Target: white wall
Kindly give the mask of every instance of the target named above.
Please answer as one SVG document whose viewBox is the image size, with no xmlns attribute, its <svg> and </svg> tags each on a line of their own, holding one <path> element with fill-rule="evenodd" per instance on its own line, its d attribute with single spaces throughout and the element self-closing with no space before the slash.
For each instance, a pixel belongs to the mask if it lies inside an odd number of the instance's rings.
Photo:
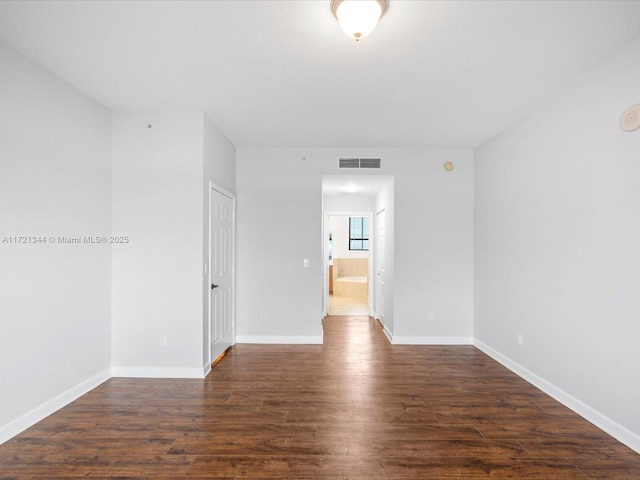
<svg viewBox="0 0 640 480">
<path fill-rule="evenodd" d="M 205 115 L 204 120 L 204 165 L 205 189 L 208 189 L 208 182 L 212 181 L 229 192 L 235 194 L 236 172 L 235 147 L 219 128 Z M 208 225 L 208 213 L 207 215 L 205 225 Z M 207 202 L 206 209 L 209 207 Z"/>
<path fill-rule="evenodd" d="M 323 210 L 326 212 L 341 212 L 345 213 L 356 212 L 373 212 L 375 207 L 376 195 L 344 194 L 345 195 L 325 194 L 323 196 Z"/>
<path fill-rule="evenodd" d="M 455 150 L 408 155 L 400 160 L 395 168 L 395 232 L 394 339 L 412 343 L 422 339 L 426 344 L 434 341 L 445 343 L 471 343 L 473 328 L 473 165 L 471 152 Z M 443 164 L 447 159 L 455 163 L 454 171 L 444 171 Z"/>
<path fill-rule="evenodd" d="M 467 150 L 429 149 L 319 149 L 239 148 L 237 152 L 238 232 L 238 307 L 237 316 L 238 340 L 268 341 L 270 336 L 321 340 L 322 261 L 321 250 L 322 197 L 321 192 L 322 175 L 339 174 L 338 156 L 382 156 L 383 168 L 374 173 L 395 176 L 395 234 L 394 341 L 420 343 L 470 342 L 472 333 L 473 261 L 473 178 L 472 153 Z M 453 172 L 445 172 L 442 166 L 449 159 L 457 164 Z M 427 321 L 424 311 L 434 311 L 434 321 Z M 303 258 L 312 260 L 309 268 L 303 268 Z M 265 322 L 261 317 L 262 311 L 268 315 Z"/>
<path fill-rule="evenodd" d="M 492 353 L 640 452 L 640 304 L 637 299 L 640 286 L 640 131 L 625 133 L 619 127 L 620 116 L 627 106 L 640 102 L 640 38 L 616 54 L 570 83 L 545 106 L 476 151 L 475 208 L 475 336 Z M 523 345 L 516 343 L 518 333 L 523 334 Z"/>
<path fill-rule="evenodd" d="M 47 71 L 0 43 L 0 332 L 0 443 L 108 378 L 110 362 L 110 247 L 106 245 L 57 243 L 57 236 L 101 236 L 110 234 L 110 115 L 108 111 Z M 4 237 L 19 236 L 45 236 L 47 244 L 9 244 Z"/>
<path fill-rule="evenodd" d="M 321 174 L 313 161 L 300 159 L 305 154 L 296 149 L 273 149 L 237 148 L 237 155 L 237 298 L 237 341 L 288 342 L 320 343 L 322 339 L 321 320 L 322 282 L 321 230 L 322 212 Z M 310 259 L 309 267 L 303 267 L 303 259 Z M 262 313 L 266 313 L 266 320 L 262 320 Z"/>
<path fill-rule="evenodd" d="M 203 242 L 205 231 L 203 223 L 204 129 L 204 116 L 202 112 L 145 112 L 141 113 L 113 112 L 113 153 L 112 226 L 114 234 L 129 235 L 129 244 L 113 248 L 112 317 L 113 352 L 112 359 L 115 375 L 130 376 L 203 376 Z M 160 346 L 160 335 L 167 335 L 168 345 Z"/>
</svg>

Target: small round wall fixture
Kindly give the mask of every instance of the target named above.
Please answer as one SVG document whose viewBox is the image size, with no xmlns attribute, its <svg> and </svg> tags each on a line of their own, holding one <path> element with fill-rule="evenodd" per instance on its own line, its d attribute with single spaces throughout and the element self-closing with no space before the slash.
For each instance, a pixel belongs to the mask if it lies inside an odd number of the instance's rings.
<svg viewBox="0 0 640 480">
<path fill-rule="evenodd" d="M 624 111 L 621 117 L 620 123 L 621 127 L 624 131 L 630 132 L 640 128 L 640 104 L 636 104 L 631 106 Z"/>
<path fill-rule="evenodd" d="M 349 37 L 358 41 L 372 32 L 380 19 L 388 9 L 388 0 L 331 0 L 331 9 L 341 28 Z"/>
<path fill-rule="evenodd" d="M 453 170 L 454 169 L 454 165 L 453 162 L 449 161 L 448 161 L 444 163 L 444 169 L 449 172 Z"/>
</svg>

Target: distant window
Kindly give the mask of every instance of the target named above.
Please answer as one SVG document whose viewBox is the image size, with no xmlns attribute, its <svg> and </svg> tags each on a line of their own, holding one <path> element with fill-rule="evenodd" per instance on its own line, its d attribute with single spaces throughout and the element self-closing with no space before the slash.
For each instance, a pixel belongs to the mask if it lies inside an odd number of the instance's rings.
<svg viewBox="0 0 640 480">
<path fill-rule="evenodd" d="M 369 250 L 369 234 L 368 217 L 349 217 L 349 250 Z"/>
</svg>

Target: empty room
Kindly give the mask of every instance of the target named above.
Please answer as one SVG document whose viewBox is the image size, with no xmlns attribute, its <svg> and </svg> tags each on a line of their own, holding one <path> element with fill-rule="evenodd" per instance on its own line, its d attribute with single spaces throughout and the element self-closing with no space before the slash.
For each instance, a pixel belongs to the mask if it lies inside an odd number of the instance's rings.
<svg viewBox="0 0 640 480">
<path fill-rule="evenodd" d="M 0 478 L 24 480 L 87 477 L 107 479 L 404 479 L 409 478 L 640 479 L 640 0 L 485 1 L 371 0 L 32 0 L 2 0 L 0 10 Z"/>
</svg>

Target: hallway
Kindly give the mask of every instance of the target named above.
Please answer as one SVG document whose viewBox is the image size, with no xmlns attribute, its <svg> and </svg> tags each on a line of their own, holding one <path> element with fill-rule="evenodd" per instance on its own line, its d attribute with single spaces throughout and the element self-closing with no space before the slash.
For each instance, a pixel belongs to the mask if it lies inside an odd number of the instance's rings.
<svg viewBox="0 0 640 480">
<path fill-rule="evenodd" d="M 348 315 L 355 316 L 367 316 L 369 312 L 368 303 L 368 299 L 362 298 L 345 297 L 333 295 L 329 295 L 328 314 L 332 316 L 343 316 Z"/>
<path fill-rule="evenodd" d="M 640 457 L 471 346 L 394 346 L 389 343 L 378 323 L 369 317 L 327 317 L 324 322 L 324 345 L 262 345 L 240 344 L 235 346 L 204 381 L 114 378 L 0 447 L 0 477 L 16 479 L 91 477 L 140 479 L 211 478 L 363 479 L 527 478 L 532 479 L 640 478 Z"/>
</svg>

